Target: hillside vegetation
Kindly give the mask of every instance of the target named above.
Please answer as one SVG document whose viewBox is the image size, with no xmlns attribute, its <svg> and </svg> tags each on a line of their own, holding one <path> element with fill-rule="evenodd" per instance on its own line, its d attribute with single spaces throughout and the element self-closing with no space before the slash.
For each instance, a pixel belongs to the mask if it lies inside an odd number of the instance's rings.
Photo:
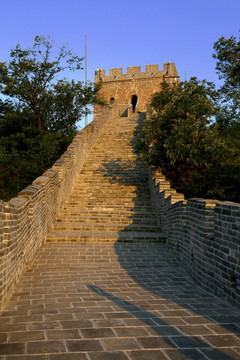
<svg viewBox="0 0 240 360">
<path fill-rule="evenodd" d="M 226 200 L 240 202 L 239 188 L 240 184 L 240 59 L 240 43 L 234 36 L 229 39 L 221 38 L 214 45 L 215 52 L 213 56 L 216 60 L 216 69 L 220 79 L 223 79 L 223 84 L 217 91 L 214 84 L 192 78 L 188 81 L 183 82 L 170 88 L 167 83 L 162 83 L 162 90 L 152 96 L 151 102 L 152 112 L 151 118 L 144 123 L 141 140 L 137 144 L 136 148 L 142 158 L 148 163 L 162 170 L 174 188 L 183 193 L 187 198 L 193 197 L 216 198 L 220 200 Z"/>
<path fill-rule="evenodd" d="M 65 71 L 81 71 L 82 58 L 74 55 L 67 47 L 56 48 L 52 40 L 41 36 L 36 36 L 32 48 L 22 49 L 19 44 L 10 52 L 10 62 L 0 62 L 0 198 L 7 201 L 50 167 L 61 155 L 71 142 L 77 131 L 77 123 L 85 112 L 85 105 L 97 102 L 104 103 L 96 96 L 100 85 L 86 84 L 74 80 L 70 81 L 63 77 Z"/>
</svg>

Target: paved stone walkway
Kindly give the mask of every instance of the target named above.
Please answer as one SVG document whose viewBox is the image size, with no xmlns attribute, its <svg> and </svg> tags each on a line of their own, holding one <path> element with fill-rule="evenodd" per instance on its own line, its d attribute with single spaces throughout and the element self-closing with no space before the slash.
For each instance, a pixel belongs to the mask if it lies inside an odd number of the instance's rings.
<svg viewBox="0 0 240 360">
<path fill-rule="evenodd" d="M 223 360 L 240 359 L 240 311 L 228 304 L 196 287 L 189 276 L 177 263 L 166 245 L 158 244 L 128 244 L 124 243 L 106 244 L 63 243 L 57 244 L 48 243 L 43 247 L 34 263 L 21 280 L 0 318 L 0 360 L 157 360 L 208 359 Z"/>
</svg>

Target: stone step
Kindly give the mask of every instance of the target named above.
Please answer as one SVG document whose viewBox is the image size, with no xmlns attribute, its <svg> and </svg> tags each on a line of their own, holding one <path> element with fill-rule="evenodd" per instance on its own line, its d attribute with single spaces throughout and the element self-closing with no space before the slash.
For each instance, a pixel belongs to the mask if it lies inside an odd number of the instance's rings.
<svg viewBox="0 0 240 360">
<path fill-rule="evenodd" d="M 82 201 L 92 200 L 92 199 L 101 201 L 109 198 L 110 201 L 117 198 L 121 201 L 132 202 L 142 202 L 140 203 L 148 202 L 148 204 L 151 198 L 150 195 L 147 191 L 143 191 L 142 196 L 138 193 L 124 193 L 122 190 L 121 192 L 108 190 L 110 191 L 100 191 L 99 189 L 99 193 L 96 188 L 95 191 L 91 190 L 91 189 L 84 191 L 81 192 L 75 189 L 74 189 L 69 196 L 68 195 L 67 201 L 73 200 L 75 201 L 79 201 L 84 200 Z"/>
<path fill-rule="evenodd" d="M 95 200 L 87 202 L 88 201 L 70 202 L 66 202 L 64 206 L 64 210 L 79 209 L 91 211 L 91 209 L 95 210 L 99 207 L 103 209 L 103 208 L 120 209 L 133 211 L 137 211 L 143 209 L 148 211 L 152 211 L 152 207 L 145 203 L 142 204 L 122 202 L 115 200 L 111 202 L 110 203 L 109 199 L 107 203 L 103 201 L 93 201 Z"/>
<path fill-rule="evenodd" d="M 105 204 L 99 205 L 93 205 L 69 204 L 63 207 L 63 209 L 69 211 L 74 210 L 90 212 L 95 211 L 103 212 L 106 210 L 111 211 L 109 212 L 118 211 L 118 209 L 121 213 L 123 211 L 140 212 L 153 212 L 152 209 L 151 205 L 142 207 L 131 205 L 132 206 L 114 205 L 103 205 Z"/>
<path fill-rule="evenodd" d="M 113 185 L 115 184 L 111 184 L 111 186 L 103 186 L 99 187 L 95 186 L 93 189 L 93 187 L 81 186 L 74 186 L 73 190 L 69 196 L 81 196 L 83 195 L 88 196 L 92 194 L 108 195 L 118 195 L 121 197 L 127 197 L 129 196 L 134 197 L 138 196 L 139 198 L 143 196 L 146 196 L 150 197 L 149 190 L 147 187 L 141 187 L 141 189 L 137 189 L 134 186 L 134 190 L 128 192 L 128 189 L 123 187 L 118 189 L 119 188 Z"/>
<path fill-rule="evenodd" d="M 132 182 L 136 182 L 132 185 L 141 185 L 145 183 L 146 184 L 148 180 L 148 178 L 143 175 L 139 174 L 138 176 L 127 176 L 121 173 L 117 174 L 118 173 L 110 174 L 109 174 L 103 177 L 98 176 L 100 177 L 90 175 L 86 175 L 82 174 L 78 181 L 79 182 L 83 182 L 87 184 L 96 184 L 100 183 L 111 184 L 112 181 L 115 180 L 115 182 L 120 184 L 121 185 L 121 182 L 125 182 L 122 185 L 128 186 L 129 184 L 130 186 Z"/>
<path fill-rule="evenodd" d="M 109 205 L 113 203 L 123 204 L 136 205 L 143 206 L 149 204 L 150 199 L 146 197 L 142 199 L 130 197 L 126 198 L 117 198 L 117 194 L 112 194 L 108 197 L 107 194 L 100 196 L 94 195 L 94 194 L 90 196 L 85 195 L 81 196 L 70 196 L 66 202 L 65 204 L 76 203 L 80 204 L 84 204 L 90 202 L 90 203 L 94 202 L 96 204 L 104 203 L 108 202 Z"/>
<path fill-rule="evenodd" d="M 136 190 L 140 193 L 141 189 L 145 190 L 146 192 L 147 188 L 147 183 L 145 182 L 143 183 L 139 181 L 141 180 L 136 181 L 131 179 L 126 181 L 124 178 L 121 179 L 113 177 L 114 178 L 110 178 L 106 181 L 104 180 L 102 181 L 98 180 L 94 181 L 94 179 L 88 180 L 84 180 L 78 179 L 72 190 L 72 193 L 78 190 L 81 191 L 87 192 L 91 192 L 92 188 L 95 192 L 97 188 L 105 192 L 106 192 L 109 187 L 109 191 L 118 189 L 119 185 L 120 186 L 122 187 L 119 189 L 122 194 L 124 194 L 123 188 L 128 189 L 129 187 L 129 190 L 135 189 Z"/>
<path fill-rule="evenodd" d="M 142 170 L 146 172 L 146 168 L 145 164 L 142 163 L 136 164 L 134 159 L 133 159 L 126 161 L 117 162 L 113 161 L 104 161 L 98 162 L 93 159 L 93 162 L 85 164 L 82 169 L 85 172 L 92 172 L 94 168 L 95 169 L 98 169 L 99 172 L 101 172 L 103 168 L 108 168 L 109 170 L 111 169 L 116 171 L 121 169 L 135 171 Z"/>
<path fill-rule="evenodd" d="M 92 149 L 86 160 L 70 194 L 58 214 L 52 229 L 45 240 L 49 242 L 166 242 L 151 205 L 151 200 L 148 183 L 148 174 L 147 169 L 143 161 L 139 160 L 134 152 L 132 137 L 137 125 L 136 119 L 119 119 L 119 124 L 116 118 L 110 120 Z"/>
<path fill-rule="evenodd" d="M 136 224 L 144 224 L 154 226 L 158 226 L 158 221 L 154 218 L 148 217 L 150 218 L 131 216 L 133 217 L 113 217 L 112 215 L 108 217 L 103 214 L 102 216 L 89 213 L 89 216 L 82 216 L 78 214 L 75 216 L 58 216 L 56 219 L 56 224 L 69 222 L 67 223 L 74 223 L 78 222 L 83 223 L 92 223 L 99 224 L 97 223 L 106 224 L 104 223 L 111 224 L 121 224 L 126 226 L 133 223 Z"/>
<path fill-rule="evenodd" d="M 130 192 L 128 193 L 123 190 L 119 191 L 118 192 L 116 188 L 113 192 L 111 189 L 107 190 L 99 189 L 95 188 L 97 189 L 86 189 L 82 189 L 82 191 L 77 191 L 76 189 L 70 194 L 69 198 L 79 199 L 83 199 L 96 198 L 100 199 L 108 197 L 110 198 L 118 196 L 120 200 L 126 199 L 124 200 L 133 199 L 131 200 L 149 201 L 150 197 L 150 195 L 147 191 L 143 191 L 141 195 L 140 196 L 139 192 L 135 193 Z"/>
<path fill-rule="evenodd" d="M 112 167 L 116 168 L 120 166 L 127 167 L 129 167 L 133 169 L 136 168 L 144 168 L 146 169 L 145 163 L 137 158 L 137 156 L 132 154 L 127 156 L 120 154 L 120 150 L 115 147 L 114 149 L 110 149 L 107 153 L 106 147 L 105 150 L 105 155 L 100 157 L 99 152 L 100 149 L 96 149 L 96 153 L 90 153 L 87 162 L 83 164 L 83 169 L 87 169 L 88 167 L 91 171 L 91 166 L 96 167 L 96 165 L 104 166 L 108 165 L 110 167 L 112 164 Z M 112 155 L 115 150 L 118 155 L 114 156 Z"/>
<path fill-rule="evenodd" d="M 70 205 L 76 204 L 83 205 L 101 205 L 99 204 L 113 205 L 134 206 L 145 207 L 149 205 L 149 201 L 146 199 L 141 200 L 137 199 L 132 199 L 120 198 L 120 199 L 113 196 L 109 197 L 99 197 L 95 196 L 91 197 L 76 197 L 74 196 L 65 202 L 65 205 L 69 204 Z"/>
<path fill-rule="evenodd" d="M 76 195 L 87 194 L 117 194 L 121 197 L 129 197 L 127 196 L 135 197 L 138 193 L 139 197 L 147 194 L 150 195 L 149 190 L 146 184 L 142 184 L 139 186 L 135 183 L 127 185 L 120 185 L 117 179 L 113 178 L 106 181 L 94 181 L 92 180 L 88 182 L 86 181 L 81 181 L 77 182 L 70 193 Z"/>
<path fill-rule="evenodd" d="M 106 232 L 119 231 L 135 231 L 152 232 L 156 233 L 161 231 L 161 228 L 155 224 L 155 226 L 151 225 L 143 224 L 136 224 L 134 223 L 126 225 L 122 224 L 108 223 L 107 222 L 103 223 L 82 223 L 66 222 L 64 223 L 55 223 L 53 226 L 52 230 L 77 231 L 92 231 L 97 232 L 102 231 Z"/>
<path fill-rule="evenodd" d="M 137 203 L 129 203 L 117 202 L 117 200 L 110 202 L 109 200 L 107 203 L 103 201 L 93 201 L 95 200 L 87 202 L 88 201 L 70 202 L 66 202 L 64 206 L 64 210 L 69 210 L 74 209 L 85 210 L 89 211 L 99 209 L 97 208 L 104 209 L 102 208 L 110 209 L 114 210 L 114 209 L 126 211 L 133 211 L 136 213 L 139 209 L 139 211 L 143 210 L 153 212 L 153 208 L 146 203 L 139 204 Z"/>
<path fill-rule="evenodd" d="M 105 174 L 106 171 L 114 173 L 120 173 L 124 171 L 125 172 L 129 171 L 130 172 L 129 175 L 130 176 L 133 174 L 137 174 L 143 172 L 143 173 L 146 177 L 146 168 L 145 166 L 139 167 L 133 167 L 129 168 L 125 166 L 120 165 L 116 168 L 115 166 L 111 166 L 111 164 L 99 164 L 97 168 L 95 169 L 96 173 L 95 172 L 96 176 L 100 176 Z M 83 175 L 87 175 L 92 174 L 92 173 L 94 169 L 89 167 L 85 168 L 85 166 L 82 170 L 81 174 Z"/>
<path fill-rule="evenodd" d="M 76 216 L 86 214 L 94 214 L 106 216 L 129 217 L 150 217 L 154 219 L 155 215 L 153 211 L 146 211 L 143 209 L 137 211 L 133 210 L 117 209 L 118 208 L 112 209 L 105 208 L 97 209 L 93 209 L 89 207 L 88 209 L 81 209 L 75 208 L 71 209 L 65 208 L 64 207 L 59 211 L 59 215 L 63 215 L 70 214 L 73 216 Z"/>
<path fill-rule="evenodd" d="M 120 184 L 116 182 L 101 182 L 91 181 L 90 185 L 89 182 L 83 181 L 80 180 L 82 179 L 78 179 L 74 186 L 73 191 L 77 191 L 77 193 L 80 193 L 81 191 L 86 192 L 91 192 L 91 190 L 95 191 L 99 190 L 100 191 L 105 192 L 109 189 L 109 192 L 114 191 L 120 192 L 120 194 L 128 191 L 131 192 L 137 192 L 141 194 L 143 190 L 144 191 L 149 193 L 149 189 L 147 183 L 140 183 L 138 186 L 134 185 Z"/>
<path fill-rule="evenodd" d="M 166 242 L 166 238 L 163 233 L 143 232 L 138 232 L 124 231 L 116 232 L 118 231 L 108 232 L 101 232 L 79 231 L 60 231 L 56 230 L 48 233 L 46 240 L 48 242 L 96 242 L 94 243 L 101 242 L 129 242 L 138 243 L 136 242 L 142 243 L 146 242 L 164 243 Z"/>
<path fill-rule="evenodd" d="M 142 186 L 139 188 L 133 185 L 130 190 L 129 188 L 130 186 L 123 186 L 119 187 L 118 184 L 114 183 L 110 183 L 106 184 L 102 183 L 96 184 L 96 182 L 94 186 L 89 186 L 83 183 L 81 184 L 83 185 L 78 184 L 74 186 L 72 190 L 71 195 L 76 195 L 76 196 L 84 194 L 87 195 L 96 194 L 100 194 L 104 195 L 109 194 L 109 195 L 114 194 L 118 194 L 120 198 L 121 197 L 134 197 L 138 196 L 140 198 L 147 195 L 148 197 L 150 196 L 148 187 L 146 186 Z"/>
</svg>

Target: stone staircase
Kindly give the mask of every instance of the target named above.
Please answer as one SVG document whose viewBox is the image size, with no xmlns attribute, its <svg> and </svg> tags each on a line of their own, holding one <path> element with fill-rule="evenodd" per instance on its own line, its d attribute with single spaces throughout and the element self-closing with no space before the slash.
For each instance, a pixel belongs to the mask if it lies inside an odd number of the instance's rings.
<svg viewBox="0 0 240 360">
<path fill-rule="evenodd" d="M 113 117 L 105 126 L 97 142 L 85 162 L 77 180 L 67 200 L 59 213 L 53 226 L 46 238 L 46 242 L 166 242 L 152 208 L 149 190 L 147 169 L 143 162 L 138 160 L 133 150 L 134 142 L 134 130 L 141 125 L 144 115 L 137 115 L 131 118 L 121 117 Z"/>
</svg>

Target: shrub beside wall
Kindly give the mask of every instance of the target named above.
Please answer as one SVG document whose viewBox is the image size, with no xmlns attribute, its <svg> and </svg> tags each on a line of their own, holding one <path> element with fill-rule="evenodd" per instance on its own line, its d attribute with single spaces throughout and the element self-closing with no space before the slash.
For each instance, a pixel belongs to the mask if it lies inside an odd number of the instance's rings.
<svg viewBox="0 0 240 360">
<path fill-rule="evenodd" d="M 197 199 L 190 199 L 186 201 L 181 194 L 176 195 L 176 192 L 170 188 L 170 184 L 160 172 L 154 172 L 149 168 L 149 178 L 152 200 L 162 225 L 163 230 L 168 239 L 168 243 L 176 256 L 198 285 L 211 292 L 223 297 L 236 306 L 240 307 L 240 204 L 228 202 L 220 202 L 215 200 Z"/>
<path fill-rule="evenodd" d="M 64 154 L 55 163 L 52 168 L 46 171 L 43 175 L 39 177 L 29 186 L 21 191 L 18 196 L 7 202 L 0 201 L 0 310 L 13 289 L 15 284 L 21 275 L 29 266 L 45 240 L 46 235 L 55 219 L 57 213 L 71 190 L 86 157 L 95 143 L 103 127 L 112 115 L 112 109 L 104 108 L 87 127 L 78 133 Z"/>
</svg>

